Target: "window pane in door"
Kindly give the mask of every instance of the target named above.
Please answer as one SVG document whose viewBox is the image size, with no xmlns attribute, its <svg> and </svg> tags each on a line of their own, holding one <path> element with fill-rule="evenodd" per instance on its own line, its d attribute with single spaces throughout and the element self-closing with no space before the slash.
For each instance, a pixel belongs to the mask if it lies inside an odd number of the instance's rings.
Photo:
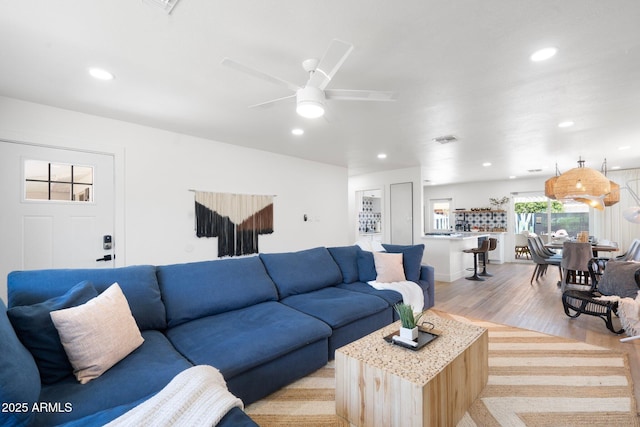
<svg viewBox="0 0 640 427">
<path fill-rule="evenodd" d="M 68 201 L 72 200 L 71 195 L 71 184 L 63 183 L 57 183 L 51 182 L 51 189 L 50 200 Z"/>
<path fill-rule="evenodd" d="M 32 160 L 26 160 L 24 164 L 25 170 L 25 180 L 31 180 L 48 181 L 49 166 L 49 162 L 44 161 Z"/>
<path fill-rule="evenodd" d="M 49 186 L 48 182 L 34 181 L 27 181 L 25 184 L 26 199 L 31 200 L 48 200 L 49 196 L 48 192 Z"/>
<path fill-rule="evenodd" d="M 58 182 L 71 182 L 72 175 L 71 170 L 72 170 L 71 165 L 57 164 L 51 163 L 51 181 Z"/>
<path fill-rule="evenodd" d="M 74 166 L 73 171 L 74 180 L 73 178 L 74 183 L 87 184 L 93 184 L 93 168 L 85 166 Z"/>
</svg>

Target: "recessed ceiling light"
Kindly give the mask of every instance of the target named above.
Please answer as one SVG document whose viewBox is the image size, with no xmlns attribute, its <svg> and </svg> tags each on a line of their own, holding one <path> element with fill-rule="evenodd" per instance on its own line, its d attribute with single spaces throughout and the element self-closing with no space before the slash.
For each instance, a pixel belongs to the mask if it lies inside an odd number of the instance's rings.
<svg viewBox="0 0 640 427">
<path fill-rule="evenodd" d="M 97 68 L 90 68 L 88 71 L 91 76 L 99 80 L 112 80 L 115 78 L 113 74 L 103 69 Z"/>
<path fill-rule="evenodd" d="M 513 175 L 509 176 L 509 179 L 516 179 L 517 177 Z"/>
<path fill-rule="evenodd" d="M 304 134 L 304 130 L 300 128 L 295 128 L 291 130 L 291 133 L 294 135 L 299 136 Z"/>
<path fill-rule="evenodd" d="M 611 168 L 612 170 L 616 170 L 621 169 L 621 166 L 612 166 Z"/>
<path fill-rule="evenodd" d="M 620 146 L 618 149 L 622 151 L 622 150 L 626 150 L 632 148 L 629 146 Z"/>
<path fill-rule="evenodd" d="M 558 123 L 558 127 L 561 128 L 567 128 L 573 126 L 575 123 L 572 121 L 565 121 Z"/>
<path fill-rule="evenodd" d="M 482 165 L 482 166 L 487 167 L 488 167 L 492 165 L 492 163 L 488 162 L 484 162 Z"/>
<path fill-rule="evenodd" d="M 538 62 L 547 60 L 554 56 L 557 52 L 557 48 L 553 47 L 548 47 L 539 50 L 533 53 L 530 57 L 531 61 Z"/>
<path fill-rule="evenodd" d="M 387 158 L 387 155 L 384 153 L 379 153 L 377 156 L 378 159 L 383 159 Z"/>
</svg>

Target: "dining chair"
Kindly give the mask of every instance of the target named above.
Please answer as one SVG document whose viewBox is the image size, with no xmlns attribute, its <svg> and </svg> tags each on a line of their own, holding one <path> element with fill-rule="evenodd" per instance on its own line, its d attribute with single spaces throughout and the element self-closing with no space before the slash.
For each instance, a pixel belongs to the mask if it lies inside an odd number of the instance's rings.
<svg viewBox="0 0 640 427">
<path fill-rule="evenodd" d="M 592 245 L 587 242 L 564 242 L 562 256 L 561 265 L 564 272 L 564 279 L 561 286 L 561 290 L 563 293 L 568 285 L 577 285 L 580 287 L 589 286 L 589 271 L 588 266 L 589 262 L 593 257 Z"/>
<path fill-rule="evenodd" d="M 533 260 L 536 264 L 533 273 L 531 277 L 530 284 L 533 284 L 533 279 L 537 280 L 546 274 L 547 268 L 549 265 L 558 266 L 560 277 L 560 283 L 563 279 L 562 278 L 561 259 L 557 257 L 547 257 L 542 250 L 542 248 L 535 237 L 528 237 L 528 243 L 529 249 Z"/>
<path fill-rule="evenodd" d="M 615 257 L 616 261 L 640 261 L 640 239 L 634 239 L 625 253 Z"/>
<path fill-rule="evenodd" d="M 537 244 L 541 251 L 541 253 L 547 257 L 556 257 L 561 258 L 561 254 L 560 256 L 556 251 L 545 246 L 544 242 L 540 236 L 537 236 L 533 238 L 535 239 Z"/>
<path fill-rule="evenodd" d="M 527 240 L 527 236 L 524 231 L 515 235 L 515 258 L 517 259 L 521 257 L 525 257 L 529 260 L 531 255 L 529 249 Z"/>
</svg>

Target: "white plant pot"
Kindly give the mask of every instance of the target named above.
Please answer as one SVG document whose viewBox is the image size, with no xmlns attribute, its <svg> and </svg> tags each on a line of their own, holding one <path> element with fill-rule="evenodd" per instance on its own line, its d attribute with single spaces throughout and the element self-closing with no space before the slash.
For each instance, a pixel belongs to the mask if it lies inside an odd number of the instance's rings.
<svg viewBox="0 0 640 427">
<path fill-rule="evenodd" d="M 400 336 L 403 338 L 411 340 L 417 340 L 418 336 L 418 327 L 415 327 L 411 329 L 402 327 L 400 329 Z"/>
</svg>

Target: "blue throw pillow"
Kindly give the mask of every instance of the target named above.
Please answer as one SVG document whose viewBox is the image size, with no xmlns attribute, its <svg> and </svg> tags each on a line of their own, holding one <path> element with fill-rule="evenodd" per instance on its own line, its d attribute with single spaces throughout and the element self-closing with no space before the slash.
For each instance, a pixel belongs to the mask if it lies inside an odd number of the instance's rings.
<svg viewBox="0 0 640 427">
<path fill-rule="evenodd" d="M 383 244 L 383 246 L 388 253 L 403 253 L 403 265 L 406 278 L 410 281 L 419 282 L 422 260 L 424 249 L 424 244 L 414 245 L 397 245 Z"/>
<path fill-rule="evenodd" d="M 357 261 L 359 276 L 359 280 L 362 282 L 367 282 L 376 280 L 377 276 L 373 254 L 373 253 L 368 251 L 362 250 L 358 245 L 357 250 Z"/>
<path fill-rule="evenodd" d="M 338 265 L 342 273 L 343 283 L 352 283 L 359 280 L 358 263 L 357 264 L 358 256 L 358 246 L 354 245 L 353 246 L 337 247 L 330 247 L 328 250 L 335 261 Z"/>
<path fill-rule="evenodd" d="M 27 306 L 15 306 L 8 310 L 7 314 L 20 340 L 29 350 L 33 356 L 38 367 L 42 383 L 47 384 L 54 383 L 71 374 L 73 370 L 62 345 L 57 331 L 50 317 L 51 311 L 74 307 L 85 303 L 99 294 L 90 282 L 84 281 L 77 284 L 66 293 L 43 302 Z"/>
<path fill-rule="evenodd" d="M 38 400 L 41 390 L 40 380 L 37 368 L 33 358 L 19 340 L 7 317 L 6 307 L 0 298 L 0 402 L 4 405 L 15 405 L 4 407 L 0 411 L 0 426 L 26 426 L 31 425 L 35 414 L 30 410 Z"/>
</svg>

